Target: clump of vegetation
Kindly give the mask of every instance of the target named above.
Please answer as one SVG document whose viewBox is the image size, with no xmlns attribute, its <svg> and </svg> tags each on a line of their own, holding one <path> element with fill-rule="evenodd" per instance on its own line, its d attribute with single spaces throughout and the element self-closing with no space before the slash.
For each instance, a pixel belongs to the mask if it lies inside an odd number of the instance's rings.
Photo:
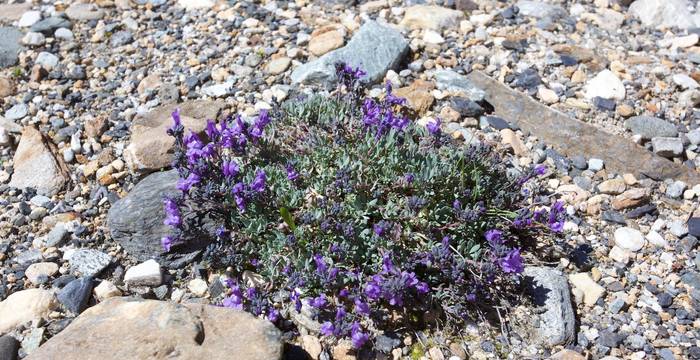
<svg viewBox="0 0 700 360">
<path fill-rule="evenodd" d="M 201 230 L 205 222 L 214 224 L 212 249 L 223 266 L 233 269 L 223 306 L 244 309 L 279 324 L 288 313 L 308 306 L 322 325 L 320 331 L 326 337 L 349 338 L 358 349 L 372 337 L 373 330 L 402 326 L 430 310 L 454 325 L 474 314 L 476 308 L 494 303 L 516 288 L 527 248 L 524 242 L 546 231 L 561 231 L 563 208 L 559 202 L 548 208 L 533 206 L 531 194 L 537 191 L 536 182 L 528 181 L 544 172 L 544 167 L 531 168 L 527 174 L 510 175 L 500 158 L 486 146 L 463 146 L 441 131 L 439 118 L 422 127 L 411 122 L 405 99 L 394 96 L 389 82 L 381 99 L 364 98 L 363 71 L 337 64 L 338 88 L 332 96 L 315 96 L 294 101 L 273 112 L 262 111 L 256 119 L 244 120 L 241 116 L 208 123 L 204 134 L 185 133 L 177 111 L 173 114 L 174 124 L 168 133 L 176 138 L 175 166 L 181 178 L 178 184 L 181 196 L 165 199 L 166 224 L 172 226 L 173 234 L 162 239 L 166 251 L 186 243 L 188 234 Z"/>
</svg>

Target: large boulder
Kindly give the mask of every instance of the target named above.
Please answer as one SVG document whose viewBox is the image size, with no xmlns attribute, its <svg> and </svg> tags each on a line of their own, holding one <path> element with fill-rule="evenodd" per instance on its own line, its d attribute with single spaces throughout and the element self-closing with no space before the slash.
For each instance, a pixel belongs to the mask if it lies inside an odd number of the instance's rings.
<svg viewBox="0 0 700 360">
<path fill-rule="evenodd" d="M 313 84 L 331 87 L 335 85 L 335 63 L 344 62 L 354 67 L 359 67 L 368 74 L 363 80 L 373 83 L 381 80 L 389 69 L 396 69 L 405 56 L 409 49 L 409 44 L 399 31 L 379 24 L 373 21 L 367 21 L 352 38 L 346 46 L 332 51 L 315 60 L 298 67 L 292 72 L 291 77 L 293 83 Z"/>
<path fill-rule="evenodd" d="M 26 360 L 42 360 L 123 359 L 214 359 L 231 358 L 251 360 L 271 360 L 280 359 L 282 355 L 281 333 L 269 322 L 255 317 L 247 313 L 227 308 L 197 304 L 182 305 L 168 302 L 127 298 L 111 298 L 83 312 L 65 329 L 29 355 Z"/>
<path fill-rule="evenodd" d="M 176 108 L 180 109 L 182 123 L 185 128 L 199 133 L 204 130 L 208 119 L 216 120 L 224 105 L 222 101 L 193 100 L 178 104 L 169 104 L 158 107 L 146 113 L 136 117 L 131 127 L 131 141 L 125 150 L 124 156 L 130 169 L 135 172 L 150 172 L 171 166 L 174 143 L 174 138 L 165 133 L 172 124 L 171 114 Z"/>
<path fill-rule="evenodd" d="M 535 323 L 540 326 L 532 326 L 528 330 L 532 332 L 532 341 L 552 346 L 571 343 L 575 337 L 575 317 L 571 301 L 567 279 L 560 271 L 544 267 L 527 267 L 523 274 L 527 291 L 532 297 L 535 305 L 540 310 Z"/>
<path fill-rule="evenodd" d="M 36 189 L 38 194 L 49 196 L 53 196 L 61 190 L 69 180 L 69 171 L 62 157 L 57 155 L 57 151 L 55 145 L 36 128 L 29 126 L 22 131 L 21 139 L 13 159 L 14 165 L 14 172 L 9 186 L 23 189 L 29 187 Z"/>
</svg>

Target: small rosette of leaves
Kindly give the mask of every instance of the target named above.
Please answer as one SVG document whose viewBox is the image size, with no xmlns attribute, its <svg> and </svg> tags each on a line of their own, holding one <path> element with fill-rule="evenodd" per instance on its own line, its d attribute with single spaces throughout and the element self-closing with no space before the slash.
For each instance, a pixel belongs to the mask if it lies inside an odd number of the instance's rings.
<svg viewBox="0 0 700 360">
<path fill-rule="evenodd" d="M 546 170 L 540 166 L 516 177 L 510 174 L 497 154 L 485 146 L 465 146 L 441 132 L 439 118 L 423 127 L 411 122 L 405 100 L 394 96 L 389 82 L 381 99 L 368 98 L 360 80 L 363 71 L 338 63 L 338 89 L 330 96 L 318 95 L 289 102 L 273 113 L 263 111 L 254 120 L 235 117 L 209 123 L 203 134 L 185 133 L 177 112 L 173 113 L 174 125 L 168 132 L 175 137 L 176 150 L 174 166 L 180 174 L 180 197 L 165 199 L 166 224 L 173 228 L 173 234 L 162 239 L 166 250 L 173 251 L 186 241 L 188 234 L 208 226 L 213 242 L 208 252 L 213 264 L 230 268 L 229 292 L 222 305 L 247 310 L 276 322 L 304 306 L 312 308 L 324 336 L 351 339 L 355 347 L 363 347 L 375 330 L 406 326 L 427 311 L 437 312 L 452 324 L 458 324 L 484 306 L 496 304 L 517 286 L 529 241 L 551 230 L 561 231 L 564 213 L 560 202 L 548 207 L 535 205 L 532 195 L 538 191 L 536 182 L 531 181 Z"/>
</svg>

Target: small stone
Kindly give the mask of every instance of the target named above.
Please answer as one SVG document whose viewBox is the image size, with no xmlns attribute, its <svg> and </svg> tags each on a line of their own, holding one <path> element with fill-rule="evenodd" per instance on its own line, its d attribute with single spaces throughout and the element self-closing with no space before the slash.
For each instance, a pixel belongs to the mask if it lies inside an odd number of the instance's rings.
<svg viewBox="0 0 700 360">
<path fill-rule="evenodd" d="M 544 103 L 549 104 L 557 103 L 559 100 L 559 98 L 556 93 L 552 90 L 542 86 L 538 88 L 538 96 Z"/>
<path fill-rule="evenodd" d="M 699 85 L 696 80 L 695 80 L 689 76 L 684 74 L 674 74 L 672 80 L 673 78 L 673 82 L 679 86 L 684 89 L 695 89 L 699 87 L 700 87 L 700 83 Z"/>
<path fill-rule="evenodd" d="M 617 195 L 623 193 L 626 189 L 626 185 L 623 179 L 615 178 L 617 179 L 612 179 L 604 181 L 598 185 L 598 191 L 604 194 Z"/>
<path fill-rule="evenodd" d="M 28 11 L 23 14 L 22 15 L 18 22 L 18 26 L 21 27 L 30 27 L 36 23 L 41 20 L 41 12 L 39 11 Z"/>
<path fill-rule="evenodd" d="M 624 85 L 620 79 L 611 71 L 606 69 L 602 71 L 587 83 L 584 88 L 584 96 L 589 100 L 595 97 L 600 97 L 606 99 L 624 100 L 626 93 Z"/>
<path fill-rule="evenodd" d="M 20 142 L 14 156 L 14 165 L 15 169 L 10 182 L 10 186 L 23 189 L 29 187 L 36 189 L 37 193 L 48 196 L 52 196 L 62 189 L 69 180 L 68 171 L 62 157 L 58 156 L 55 151 L 55 146 L 34 127 L 28 126 L 23 129 Z"/>
<path fill-rule="evenodd" d="M 677 237 L 680 238 L 688 234 L 688 228 L 686 224 L 684 222 L 680 221 L 674 221 L 669 225 L 669 229 L 672 234 Z"/>
<path fill-rule="evenodd" d="M 423 35 L 423 41 L 428 44 L 433 44 L 437 45 L 441 44 L 445 42 L 445 39 L 438 33 L 432 30 L 426 30 Z"/>
<path fill-rule="evenodd" d="M 215 0 L 178 0 L 178 5 L 190 11 L 200 9 L 207 9 L 212 8 L 215 4 Z"/>
<path fill-rule="evenodd" d="M 95 298 L 99 301 L 103 301 L 109 298 L 114 297 L 122 296 L 122 292 L 111 282 L 107 280 L 102 280 L 98 286 L 94 288 Z"/>
<path fill-rule="evenodd" d="M 641 135 L 642 139 L 649 140 L 655 137 L 670 137 L 670 138 L 678 136 L 678 131 L 675 126 L 675 125 L 669 122 L 655 117 L 647 116 L 635 116 L 626 121 L 625 126 L 631 130 L 634 134 Z"/>
<path fill-rule="evenodd" d="M 449 28 L 457 28 L 460 22 L 465 17 L 463 12 L 438 6 L 420 5 L 415 5 L 406 9 L 404 17 L 399 25 L 412 29 L 428 29 L 438 31 Z"/>
<path fill-rule="evenodd" d="M 687 224 L 688 228 L 688 233 L 693 236 L 699 238 L 700 238 L 700 217 L 693 217 L 689 219 Z"/>
<path fill-rule="evenodd" d="M 65 14 L 69 19 L 82 21 L 97 20 L 101 19 L 104 16 L 105 12 L 96 5 L 87 3 L 73 3 L 65 10 Z"/>
<path fill-rule="evenodd" d="M 203 297 L 206 295 L 208 288 L 207 282 L 201 279 L 197 278 L 197 279 L 190 280 L 188 283 L 188 288 L 195 296 L 199 297 Z"/>
<path fill-rule="evenodd" d="M 333 31 L 328 31 L 316 36 L 312 37 L 309 42 L 309 51 L 316 56 L 320 56 L 325 54 L 335 49 L 339 48 L 343 45 L 344 41 L 342 33 L 338 31 L 332 30 Z"/>
<path fill-rule="evenodd" d="M 162 275 L 160 265 L 155 260 L 151 259 L 138 265 L 132 267 L 127 270 L 124 279 L 127 284 L 134 286 L 149 286 L 154 287 L 159 286 L 162 282 Z"/>
<path fill-rule="evenodd" d="M 322 350 L 322 346 L 319 339 L 317 337 L 310 335 L 303 335 L 301 338 L 301 344 L 303 349 L 308 353 L 310 358 L 314 360 L 318 360 Z"/>
<path fill-rule="evenodd" d="M 679 156 L 683 153 L 683 144 L 681 138 L 661 137 L 653 137 L 652 142 L 653 152 L 660 156 L 669 158 Z"/>
<path fill-rule="evenodd" d="M 659 248 L 664 248 L 668 246 L 668 242 L 656 231 L 652 230 L 646 235 L 646 239 L 653 245 Z"/>
<path fill-rule="evenodd" d="M 693 46 L 698 43 L 699 37 L 697 33 L 693 33 L 688 35 L 674 38 L 671 41 L 671 46 L 674 48 L 687 48 Z"/>
<path fill-rule="evenodd" d="M 59 268 L 57 264 L 52 262 L 41 262 L 39 263 L 35 263 L 29 266 L 25 272 L 25 275 L 30 282 L 34 284 L 39 284 L 42 277 L 45 278 L 53 276 L 58 272 Z"/>
<path fill-rule="evenodd" d="M 74 35 L 72 31 L 66 28 L 60 28 L 55 31 L 54 36 L 57 40 L 58 39 L 66 41 L 71 41 L 74 39 Z"/>
<path fill-rule="evenodd" d="M 0 337 L 0 358 L 6 360 L 17 360 L 18 356 L 18 351 L 20 347 L 20 343 L 16 339 L 10 335 L 4 335 Z"/>
<path fill-rule="evenodd" d="M 49 71 L 56 67 L 59 62 L 59 58 L 55 55 L 51 53 L 47 52 L 40 52 L 36 58 L 35 63 L 41 65 L 45 69 Z"/>
<path fill-rule="evenodd" d="M 15 86 L 14 81 L 10 78 L 4 77 L 0 77 L 0 98 L 2 98 L 13 95 L 15 91 Z"/>
<path fill-rule="evenodd" d="M 687 187 L 687 183 L 680 181 L 675 181 L 669 185 L 666 190 L 666 195 L 669 197 L 674 199 L 679 198 L 682 196 L 683 192 Z"/>
<path fill-rule="evenodd" d="M 643 234 L 638 230 L 632 228 L 626 227 L 622 227 L 615 230 L 614 234 L 615 244 L 621 248 L 628 251 L 635 252 L 639 251 L 645 245 L 645 240 Z"/>
<path fill-rule="evenodd" d="M 65 241 L 70 237 L 70 233 L 65 227 L 63 223 L 57 223 L 52 229 L 47 236 L 46 245 L 48 247 L 59 247 L 65 244 Z"/>
<path fill-rule="evenodd" d="M 28 32 L 23 38 L 22 40 L 23 44 L 31 46 L 39 46 L 44 44 L 45 42 L 45 37 L 42 33 L 36 32 Z"/>
<path fill-rule="evenodd" d="M 5 112 L 5 117 L 9 120 L 18 120 L 23 118 L 28 114 L 28 110 L 29 110 L 27 105 L 23 103 L 18 103 Z"/>
<path fill-rule="evenodd" d="M 553 354 L 550 358 L 549 356 L 549 360 L 586 360 L 585 356 L 577 352 L 572 350 L 565 349 Z"/>
<path fill-rule="evenodd" d="M 19 325 L 41 318 L 47 318 L 50 312 L 58 306 L 52 291 L 40 289 L 28 289 L 16 292 L 7 297 L 4 301 L 0 302 L 0 333 L 6 333 L 13 330 Z"/>
<path fill-rule="evenodd" d="M 516 134 L 513 130 L 509 129 L 502 129 L 500 131 L 502 138 L 502 143 L 507 144 L 511 146 L 515 155 L 521 156 L 527 153 L 527 149 L 522 141 Z"/>
<path fill-rule="evenodd" d="M 588 169 L 594 172 L 597 172 L 603 169 L 604 165 L 604 161 L 600 159 L 595 158 L 591 158 L 588 162 Z"/>
<path fill-rule="evenodd" d="M 72 271 L 76 272 L 85 277 L 92 277 L 97 275 L 112 262 L 112 257 L 109 255 L 94 249 L 79 249 L 68 256 L 68 260 L 71 266 Z"/>
<path fill-rule="evenodd" d="M 266 69 L 267 73 L 273 75 L 277 75 L 282 73 L 286 71 L 289 67 L 291 63 L 291 59 L 287 57 L 281 57 L 276 59 L 272 60 L 267 64 Z"/>
<path fill-rule="evenodd" d="M 586 273 L 577 273 L 575 274 L 569 274 L 569 280 L 572 285 L 583 292 L 583 299 L 584 303 L 588 306 L 593 306 L 598 300 L 605 292 L 605 289 L 590 278 L 590 276 Z"/>
<path fill-rule="evenodd" d="M 86 307 L 92 293 L 93 285 L 93 279 L 90 277 L 83 277 L 78 279 L 77 279 L 70 282 L 57 293 L 57 299 L 67 310 L 75 314 L 80 314 Z"/>
</svg>

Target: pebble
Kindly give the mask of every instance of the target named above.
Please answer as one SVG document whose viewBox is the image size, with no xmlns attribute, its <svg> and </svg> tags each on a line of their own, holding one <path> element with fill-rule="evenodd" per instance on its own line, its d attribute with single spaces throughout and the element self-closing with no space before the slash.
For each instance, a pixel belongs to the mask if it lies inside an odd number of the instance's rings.
<svg viewBox="0 0 700 360">
<path fill-rule="evenodd" d="M 102 280 L 99 285 L 94 288 L 94 292 L 95 298 L 99 301 L 103 301 L 109 298 L 114 297 L 122 296 L 122 292 L 110 281 L 106 280 Z"/>
<path fill-rule="evenodd" d="M 67 253 L 63 256 L 69 261 L 72 270 L 80 274 L 85 277 L 92 277 L 97 275 L 111 263 L 112 257 L 109 255 L 94 249 L 78 249 L 71 253 Z"/>
<path fill-rule="evenodd" d="M 572 285 L 583 293 L 583 302 L 588 306 L 593 306 L 598 300 L 605 292 L 605 289 L 590 278 L 590 276 L 586 273 L 578 273 L 569 275 L 569 280 Z"/>
<path fill-rule="evenodd" d="M 644 235 L 638 230 L 628 227 L 622 227 L 615 230 L 614 235 L 615 244 L 621 248 L 628 251 L 635 252 L 641 250 L 645 243 Z"/>
<path fill-rule="evenodd" d="M 608 99 L 623 100 L 626 95 L 625 87 L 621 80 L 612 72 L 606 69 L 597 74 L 596 76 L 587 82 L 584 89 L 585 97 L 588 99 L 592 99 L 596 97 L 600 97 L 604 99 Z"/>
<path fill-rule="evenodd" d="M 31 283 L 36 284 L 45 283 L 48 278 L 54 276 L 58 272 L 59 268 L 57 264 L 52 262 L 42 262 L 38 263 L 35 263 L 29 266 L 25 272 L 25 275 Z"/>
<path fill-rule="evenodd" d="M 151 259 L 142 263 L 132 267 L 127 270 L 124 279 L 126 283 L 132 286 L 149 286 L 154 287 L 159 286 L 162 282 L 162 275 L 160 265 L 155 260 Z"/>
<path fill-rule="evenodd" d="M 198 297 L 202 297 L 206 295 L 208 288 L 207 282 L 203 280 L 198 278 L 196 279 L 190 280 L 188 283 L 188 288 L 194 295 Z"/>
<path fill-rule="evenodd" d="M 684 146 L 683 148 L 682 140 L 678 138 L 660 137 L 655 137 L 651 139 L 654 153 L 660 156 L 669 158 L 678 156 L 683 153 Z"/>
<path fill-rule="evenodd" d="M 18 103 L 10 108 L 10 109 L 6 111 L 4 116 L 9 120 L 18 120 L 24 118 L 28 113 L 29 109 L 27 105 L 23 103 Z"/>
</svg>

